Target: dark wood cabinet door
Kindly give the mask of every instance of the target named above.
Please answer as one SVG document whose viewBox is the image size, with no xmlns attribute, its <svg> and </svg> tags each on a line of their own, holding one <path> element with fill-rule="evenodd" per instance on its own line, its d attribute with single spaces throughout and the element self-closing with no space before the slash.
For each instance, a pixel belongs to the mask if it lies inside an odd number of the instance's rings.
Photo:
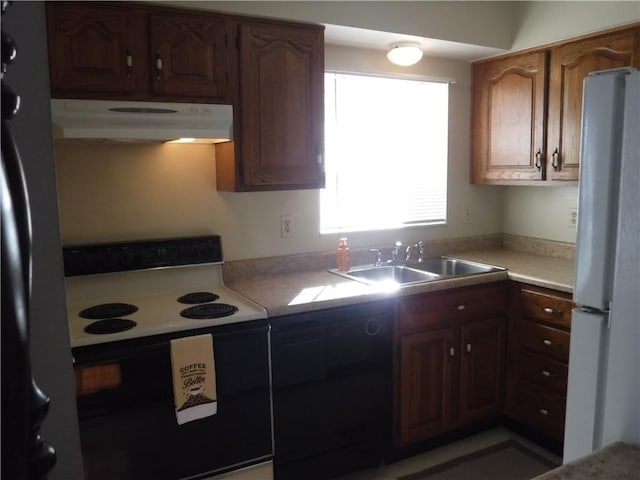
<svg viewBox="0 0 640 480">
<path fill-rule="evenodd" d="M 459 420 L 462 424 L 484 419 L 500 413 L 503 402 L 505 343 L 505 332 L 506 322 L 504 318 L 496 317 L 471 322 L 462 326 L 461 334 Z"/>
<path fill-rule="evenodd" d="M 454 365 L 457 341 L 456 329 L 446 328 L 401 337 L 400 396 L 400 431 L 401 443 L 405 445 L 446 432 L 453 427 L 453 399 L 452 394 Z"/>
<path fill-rule="evenodd" d="M 633 29 L 600 36 L 555 47 L 551 51 L 549 93 L 549 105 L 547 155 L 547 178 L 551 180 L 570 181 L 577 181 L 579 176 L 583 80 L 590 72 L 626 66 L 634 66 L 640 69 L 640 26 Z"/>
<path fill-rule="evenodd" d="M 240 143 L 236 152 L 240 157 L 240 179 L 243 190 L 254 190 L 320 188 L 324 186 L 323 149 L 324 109 L 323 99 L 324 51 L 322 28 L 283 24 L 241 23 L 239 27 L 239 62 L 240 90 L 239 135 Z"/>
<path fill-rule="evenodd" d="M 546 92 L 547 52 L 534 52 L 483 63 L 475 64 L 473 68 L 472 155 L 472 182 L 477 183 L 494 183 L 544 179 L 544 123 L 546 112 Z"/>
<path fill-rule="evenodd" d="M 224 100 L 227 95 L 227 58 L 225 39 L 225 20 L 212 16 L 152 14 L 150 18 L 150 38 L 152 71 L 151 80 L 152 92 L 157 95 L 163 95 L 210 98 Z"/>
<path fill-rule="evenodd" d="M 143 16 L 138 12 L 127 7 L 122 8 L 92 3 L 75 2 L 69 3 L 47 2 L 48 43 L 52 95 L 59 97 L 92 92 L 116 94 L 121 97 L 145 88 L 148 79 L 147 60 L 147 34 Z"/>
</svg>

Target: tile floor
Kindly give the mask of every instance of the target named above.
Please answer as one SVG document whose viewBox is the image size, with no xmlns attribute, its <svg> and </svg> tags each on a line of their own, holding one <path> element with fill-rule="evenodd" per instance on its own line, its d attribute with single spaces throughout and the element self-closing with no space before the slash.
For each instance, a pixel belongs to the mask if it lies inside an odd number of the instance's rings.
<svg viewBox="0 0 640 480">
<path fill-rule="evenodd" d="M 559 464 L 563 462 L 561 457 L 541 447 L 502 427 L 498 427 L 428 451 L 418 455 L 375 469 L 366 469 L 340 477 L 334 480 L 395 480 L 399 477 L 420 471 L 425 469 L 500 443 L 510 439 L 514 439 L 533 451 Z"/>
</svg>

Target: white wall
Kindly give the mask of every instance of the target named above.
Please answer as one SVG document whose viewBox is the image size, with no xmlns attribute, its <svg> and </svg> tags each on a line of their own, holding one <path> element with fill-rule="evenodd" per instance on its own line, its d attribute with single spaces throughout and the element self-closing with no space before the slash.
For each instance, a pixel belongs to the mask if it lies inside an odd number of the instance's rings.
<svg viewBox="0 0 640 480">
<path fill-rule="evenodd" d="M 56 149 L 63 244 L 71 244 L 218 233 L 222 235 L 227 260 L 332 250 L 337 244 L 339 234 L 320 236 L 319 231 L 319 190 L 273 192 L 233 193 L 216 191 L 214 149 L 206 145 L 146 145 L 86 142 L 58 142 Z M 350 244 L 354 247 L 388 245 L 399 239 L 404 243 L 420 240 L 461 237 L 501 232 L 501 190 L 469 185 L 469 152 L 470 66 L 465 62 L 426 58 L 417 65 L 406 70 L 409 74 L 456 79 L 450 90 L 449 187 L 448 225 L 442 226 L 350 234 Z M 327 46 L 325 64 L 328 69 L 386 72 L 393 71 L 383 52 Z M 294 238 L 280 239 L 279 218 L 283 213 L 294 216 Z M 471 208 L 471 222 L 464 224 L 464 210 Z"/>
<path fill-rule="evenodd" d="M 492 1 L 434 1 L 319 1 L 190 1 L 170 0 L 165 3 L 220 11 L 354 27 L 385 32 L 400 33 L 442 40 L 506 49 L 510 48 L 513 33 L 512 2 Z"/>
<path fill-rule="evenodd" d="M 577 230 L 570 223 L 571 214 L 577 207 L 578 187 L 503 187 L 503 206 L 502 215 L 504 233 L 533 237 L 557 241 L 575 243 Z"/>
<path fill-rule="evenodd" d="M 534 1 L 532 2 L 514 2 L 514 36 L 511 49 L 516 50 L 565 39 L 590 33 L 610 27 L 621 25 L 640 20 L 640 1 Z"/>
</svg>

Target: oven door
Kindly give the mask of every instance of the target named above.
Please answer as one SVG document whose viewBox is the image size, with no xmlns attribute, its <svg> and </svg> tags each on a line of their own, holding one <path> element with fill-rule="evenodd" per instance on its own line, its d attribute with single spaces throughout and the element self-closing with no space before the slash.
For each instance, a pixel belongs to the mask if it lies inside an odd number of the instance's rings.
<svg viewBox="0 0 640 480">
<path fill-rule="evenodd" d="M 269 364 L 269 329 L 267 321 L 261 320 L 205 329 L 74 349 L 78 410 L 80 421 L 82 450 L 87 480 L 172 479 L 203 478 L 214 474 L 272 458 L 271 407 Z M 177 424 L 174 406 L 169 339 L 207 333 L 213 333 L 218 405 L 218 414 L 181 425 Z"/>
</svg>

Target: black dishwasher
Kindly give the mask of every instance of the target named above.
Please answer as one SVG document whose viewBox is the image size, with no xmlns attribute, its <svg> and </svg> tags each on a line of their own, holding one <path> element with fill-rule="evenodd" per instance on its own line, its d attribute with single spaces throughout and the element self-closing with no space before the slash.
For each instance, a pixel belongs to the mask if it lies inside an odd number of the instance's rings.
<svg viewBox="0 0 640 480">
<path fill-rule="evenodd" d="M 311 480 L 325 479 L 358 469 L 379 464 L 391 439 L 392 353 L 393 307 L 391 301 L 385 301 L 272 318 L 272 360 L 275 446 L 274 466 L 276 480 L 300 479 Z"/>
</svg>

